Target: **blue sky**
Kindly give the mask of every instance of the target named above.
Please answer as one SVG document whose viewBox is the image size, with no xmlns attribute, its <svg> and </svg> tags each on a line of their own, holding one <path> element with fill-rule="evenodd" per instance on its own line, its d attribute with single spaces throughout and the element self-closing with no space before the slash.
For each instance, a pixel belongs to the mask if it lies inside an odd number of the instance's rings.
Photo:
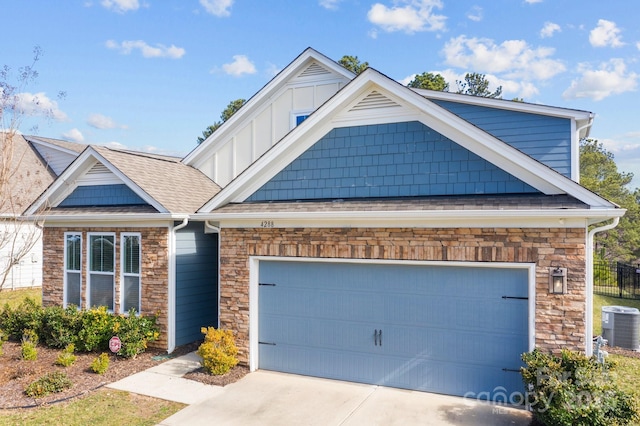
<svg viewBox="0 0 640 426">
<path fill-rule="evenodd" d="M 202 130 L 219 119 L 220 113 L 231 100 L 250 97 L 308 46 L 336 60 L 351 54 L 397 81 L 408 82 L 414 74 L 426 71 L 442 73 L 455 91 L 455 81 L 468 72 L 483 72 L 494 85 L 502 85 L 504 99 L 520 97 L 529 102 L 592 111 L 597 115 L 590 135 L 614 153 L 619 169 L 636 174 L 632 187 L 640 187 L 640 104 L 637 93 L 640 76 L 640 30 L 633 0 L 594 1 L 554 0 L 314 0 L 299 1 L 185 0 L 7 0 L 3 1 L 3 34 L 0 40 L 0 65 L 11 66 L 13 79 L 20 67 L 31 63 L 33 47 L 38 45 L 44 53 L 36 65 L 40 77 L 25 88 L 25 109 L 30 112 L 19 128 L 24 133 L 88 143 L 182 155 L 193 149 Z M 38 105 L 28 105 L 36 94 Z M 67 94 L 61 99 L 57 95 L 61 90 Z"/>
</svg>

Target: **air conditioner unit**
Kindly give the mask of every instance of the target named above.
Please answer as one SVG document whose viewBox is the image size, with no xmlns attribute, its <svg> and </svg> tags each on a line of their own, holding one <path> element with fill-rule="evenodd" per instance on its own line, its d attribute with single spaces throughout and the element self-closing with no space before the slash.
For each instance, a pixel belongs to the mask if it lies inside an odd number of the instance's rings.
<svg viewBox="0 0 640 426">
<path fill-rule="evenodd" d="M 636 308 L 620 306 L 602 306 L 602 337 L 607 340 L 609 345 L 634 350 L 640 350 L 640 311 Z"/>
</svg>

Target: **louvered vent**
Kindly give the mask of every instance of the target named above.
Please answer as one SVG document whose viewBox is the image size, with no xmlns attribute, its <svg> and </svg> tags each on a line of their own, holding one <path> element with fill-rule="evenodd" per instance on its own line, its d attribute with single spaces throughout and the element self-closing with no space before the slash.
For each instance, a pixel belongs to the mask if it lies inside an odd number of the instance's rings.
<svg viewBox="0 0 640 426">
<path fill-rule="evenodd" d="M 103 164 L 101 163 L 97 163 L 87 172 L 87 175 L 89 175 L 110 174 L 111 173 L 107 167 Z"/>
<path fill-rule="evenodd" d="M 330 72 L 316 63 L 314 62 L 301 73 L 298 77 L 312 77 L 314 76 L 330 74 Z"/>
<path fill-rule="evenodd" d="M 399 107 L 400 105 L 383 95 L 376 91 L 373 91 L 368 95 L 352 108 L 351 107 L 351 111 L 356 111 L 363 110 L 384 108 L 395 107 Z"/>
</svg>

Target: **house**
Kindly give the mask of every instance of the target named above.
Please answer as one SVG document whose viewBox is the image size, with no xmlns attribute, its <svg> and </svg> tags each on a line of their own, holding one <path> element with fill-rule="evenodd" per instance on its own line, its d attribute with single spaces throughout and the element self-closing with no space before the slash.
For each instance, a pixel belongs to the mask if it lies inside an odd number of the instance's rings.
<svg viewBox="0 0 640 426">
<path fill-rule="evenodd" d="M 212 324 L 235 331 L 241 362 L 257 368 L 449 394 L 498 399 L 521 391 L 520 354 L 538 347 L 551 351 L 565 347 L 591 353 L 590 242 L 601 227 L 589 232 L 589 225 L 614 226 L 625 211 L 579 185 L 579 140 L 587 136 L 594 117 L 592 112 L 407 88 L 371 68 L 356 76 L 313 49 L 307 49 L 248 101 L 235 115 L 181 161 L 89 146 L 27 212 L 34 215 L 42 205 L 51 205 L 44 230 L 44 303 L 52 304 L 106 305 L 115 311 L 160 312 L 167 350 L 197 338 L 199 327 Z"/>
<path fill-rule="evenodd" d="M 40 287 L 42 283 L 42 244 L 40 223 L 43 218 L 38 218 L 34 221 L 25 221 L 21 214 L 54 180 L 60 171 L 72 161 L 81 145 L 30 136 L 5 133 L 0 140 L 2 164 L 2 176 L 0 180 L 2 199 L 0 203 L 0 289 L 9 290 L 31 287 Z M 60 160 L 51 164 L 51 156 L 55 156 Z"/>
</svg>

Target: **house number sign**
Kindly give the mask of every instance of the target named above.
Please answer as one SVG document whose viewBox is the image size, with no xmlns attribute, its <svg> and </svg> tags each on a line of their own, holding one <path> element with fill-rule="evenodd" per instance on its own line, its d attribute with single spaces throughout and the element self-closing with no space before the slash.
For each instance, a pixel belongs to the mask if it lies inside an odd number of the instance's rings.
<svg viewBox="0 0 640 426">
<path fill-rule="evenodd" d="M 270 220 L 262 220 L 260 226 L 262 228 L 273 228 L 274 226 L 274 221 Z"/>
</svg>

